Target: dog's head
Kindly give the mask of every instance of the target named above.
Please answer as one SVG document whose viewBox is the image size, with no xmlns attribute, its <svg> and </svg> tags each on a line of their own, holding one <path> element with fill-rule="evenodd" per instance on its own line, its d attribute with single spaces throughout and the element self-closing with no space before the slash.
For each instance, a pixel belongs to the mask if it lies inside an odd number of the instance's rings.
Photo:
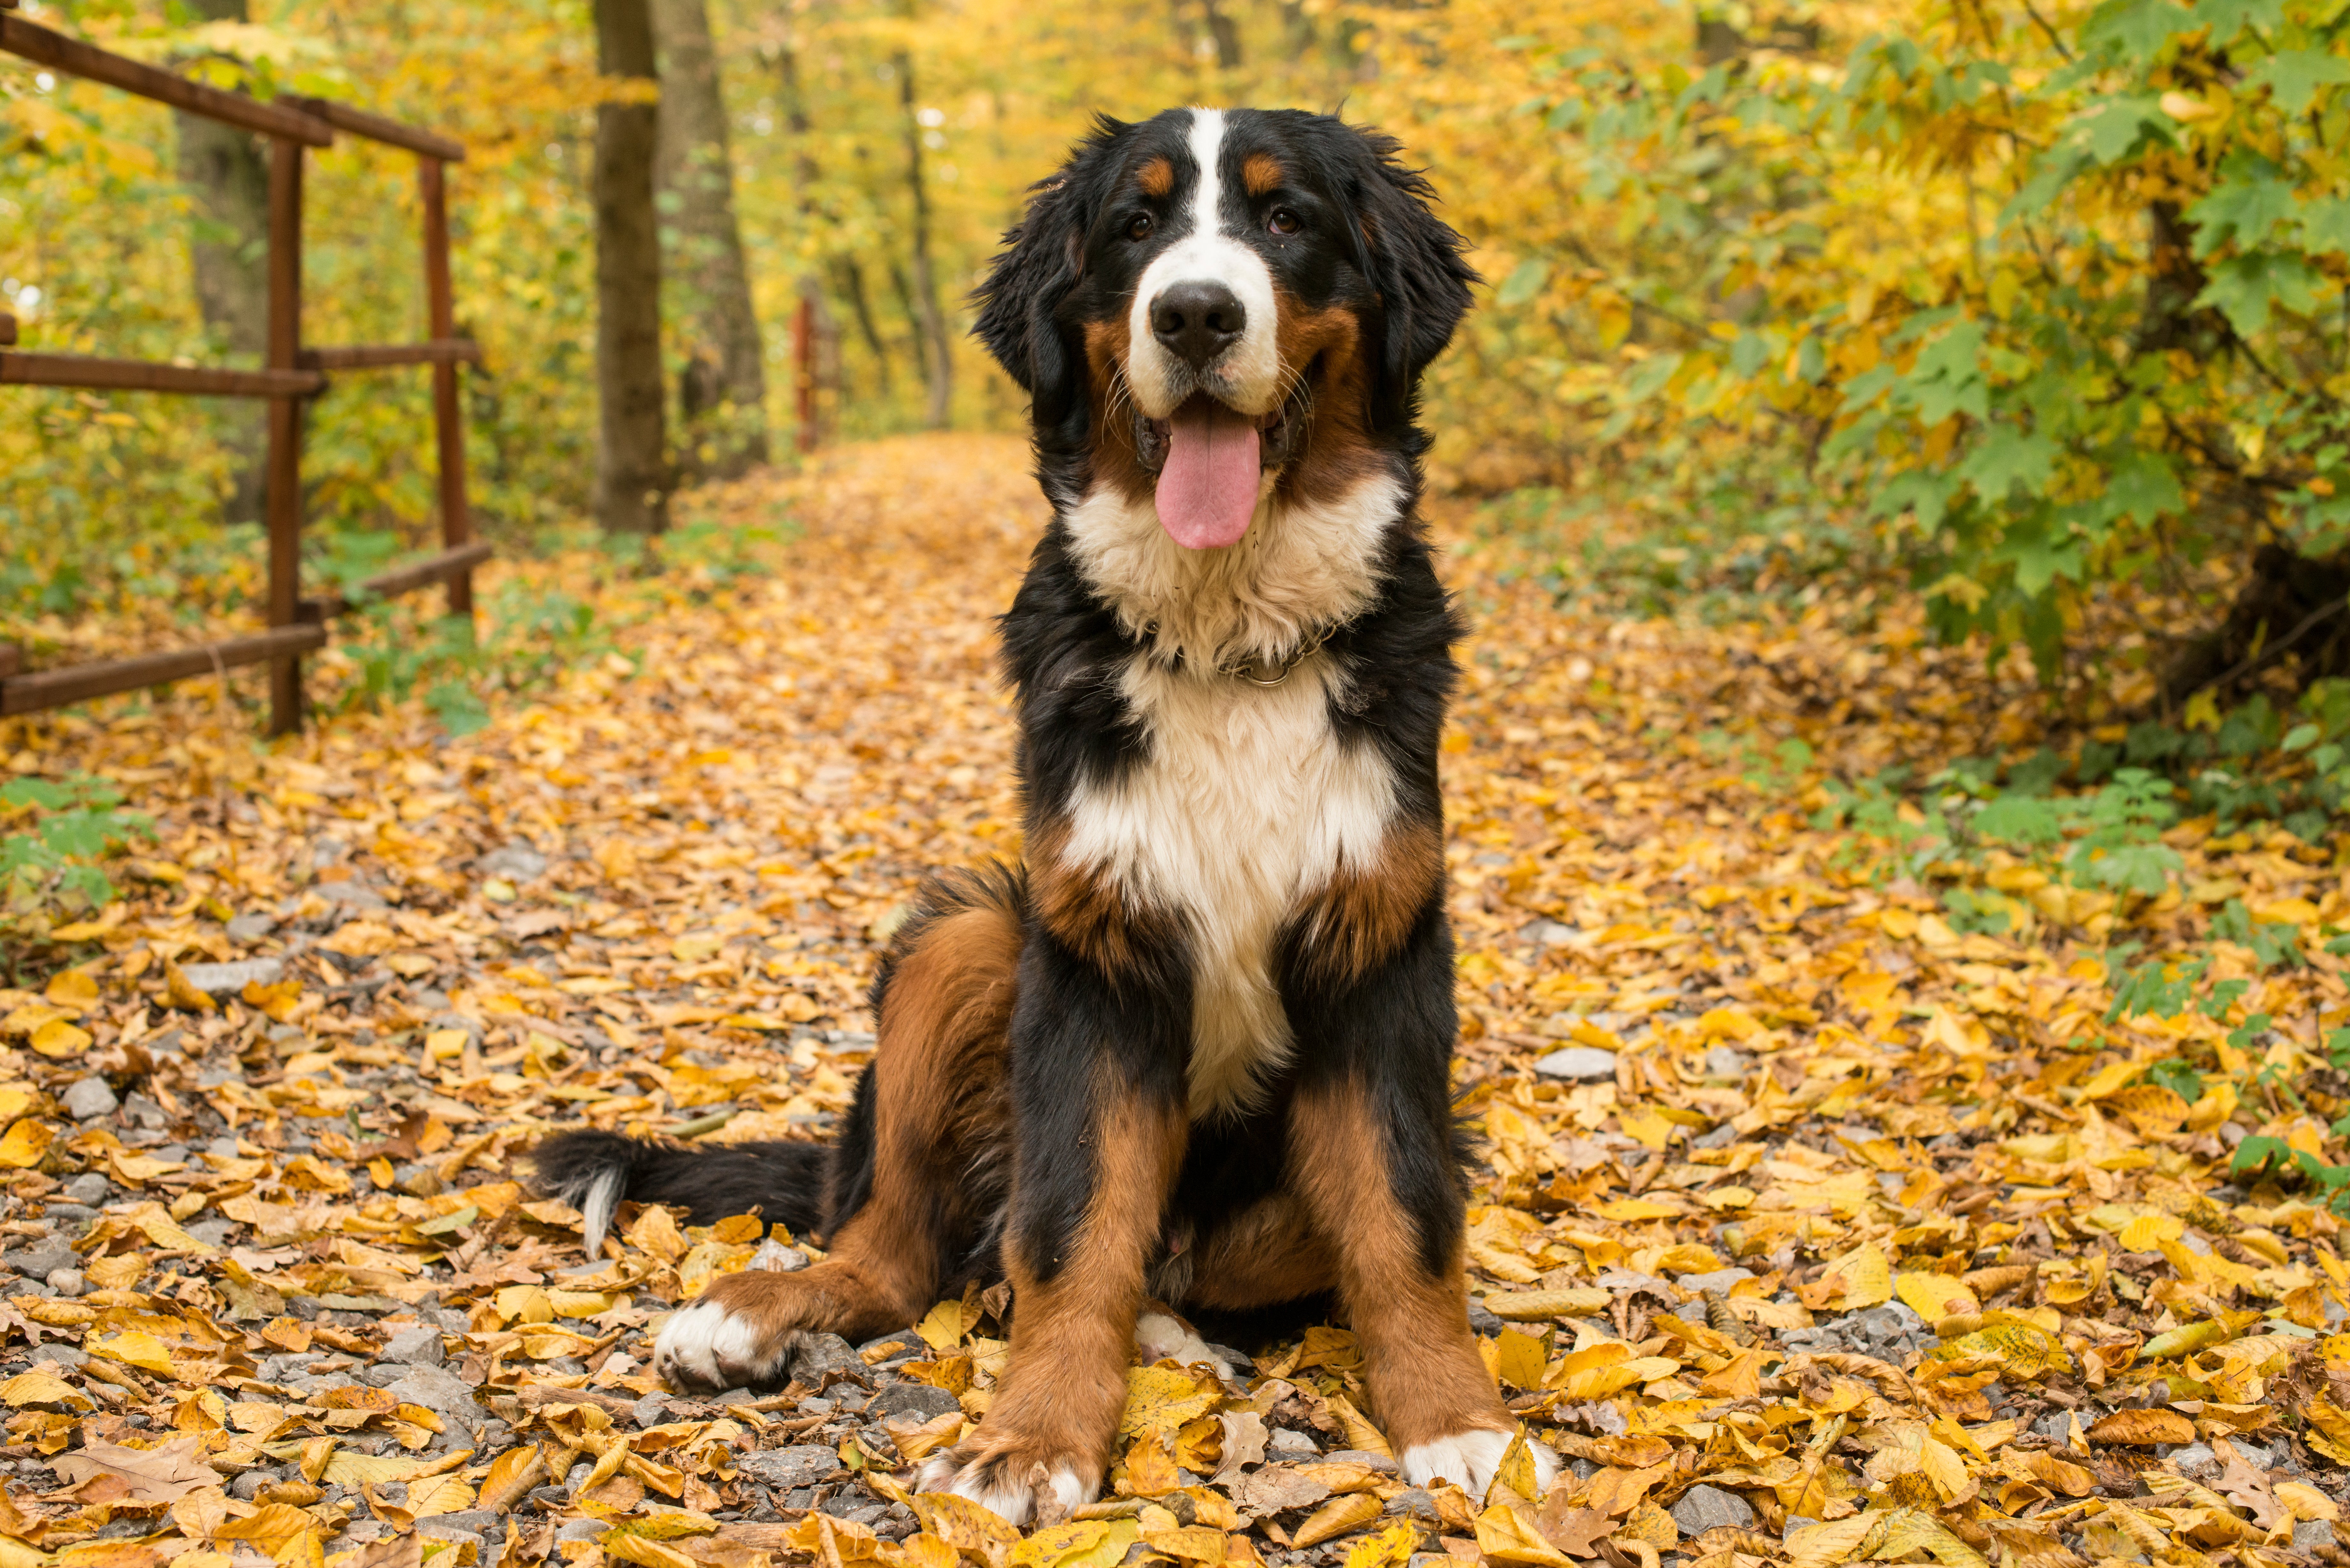
<svg viewBox="0 0 2350 1568">
<path fill-rule="evenodd" d="M 1393 139 L 1304 111 L 1172 109 L 1134 125 L 1102 119 L 1057 176 L 1039 186 L 982 291 L 978 335 L 1029 394 L 1047 484 L 1065 505 L 1102 483 L 1155 501 L 1160 524 L 1176 543 L 1196 550 L 1237 543 L 1267 494 L 1332 494 L 1385 455 L 1408 465 L 1423 444 L 1412 424 L 1419 374 L 1446 344 L 1470 300 L 1462 240 L 1430 212 L 1431 187 L 1399 162 Z"/>
</svg>

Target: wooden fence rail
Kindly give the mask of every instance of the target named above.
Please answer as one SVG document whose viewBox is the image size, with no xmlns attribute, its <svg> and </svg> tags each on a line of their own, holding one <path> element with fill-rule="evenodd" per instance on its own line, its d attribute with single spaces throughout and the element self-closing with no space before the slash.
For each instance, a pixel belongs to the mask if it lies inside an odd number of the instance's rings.
<svg viewBox="0 0 2350 1568">
<path fill-rule="evenodd" d="M 17 321 L 0 313 L 0 383 L 265 399 L 268 404 L 265 484 L 269 575 L 267 631 L 189 648 L 37 671 L 25 671 L 18 649 L 0 643 L 0 715 L 24 713 L 263 661 L 271 670 L 270 733 L 294 732 L 304 722 L 300 656 L 325 645 L 323 620 L 365 600 L 444 585 L 450 614 L 472 616 L 472 572 L 492 551 L 471 537 L 457 366 L 482 362 L 477 345 L 455 335 L 449 258 L 445 165 L 465 157 L 462 142 L 346 105 L 289 95 L 266 102 L 212 88 L 12 16 L 17 0 L 0 0 L 0 51 L 270 138 L 267 345 L 262 369 L 212 368 L 16 350 Z M 300 577 L 302 431 L 307 402 L 328 390 L 328 373 L 415 365 L 432 367 L 442 549 L 364 582 L 355 594 L 304 597 Z M 305 149 L 330 147 L 338 130 L 417 154 L 429 339 L 413 345 L 307 346 L 301 338 L 301 234 Z"/>
</svg>

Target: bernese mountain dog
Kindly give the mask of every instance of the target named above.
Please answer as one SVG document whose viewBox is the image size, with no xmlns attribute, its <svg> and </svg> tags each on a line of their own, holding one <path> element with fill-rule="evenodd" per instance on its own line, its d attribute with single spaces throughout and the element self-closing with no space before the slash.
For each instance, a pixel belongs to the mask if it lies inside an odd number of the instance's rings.
<svg viewBox="0 0 2350 1568">
<path fill-rule="evenodd" d="M 1457 1030 L 1437 763 L 1461 625 L 1420 526 L 1417 383 L 1471 303 L 1463 246 L 1391 138 L 1312 112 L 1188 109 L 1097 126 L 1033 199 L 981 292 L 977 335 L 1031 397 L 1039 476 L 1055 511 L 1002 628 L 1025 808 L 1024 866 L 935 877 L 891 940 L 872 992 L 879 1039 L 835 1147 L 787 1142 L 689 1151 L 595 1131 L 557 1136 L 536 1155 L 541 1186 L 579 1206 L 593 1257 L 620 1199 L 682 1205 L 701 1223 L 748 1210 L 823 1238 L 829 1254 L 805 1270 L 725 1274 L 660 1331 L 656 1366 L 674 1385 L 724 1387 L 779 1379 L 808 1332 L 867 1338 L 902 1328 L 972 1279 L 1012 1284 L 1011 1355 L 981 1424 L 920 1476 L 1016 1521 L 1050 1521 L 1097 1496 L 1121 1417 L 1130 1356 L 1216 1359 L 1182 1320 L 1324 1300 L 1353 1328 L 1372 1407 L 1410 1482 L 1487 1487 L 1517 1430 L 1470 1330 L 1463 1279 L 1466 1182 L 1449 1073 Z"/>
</svg>

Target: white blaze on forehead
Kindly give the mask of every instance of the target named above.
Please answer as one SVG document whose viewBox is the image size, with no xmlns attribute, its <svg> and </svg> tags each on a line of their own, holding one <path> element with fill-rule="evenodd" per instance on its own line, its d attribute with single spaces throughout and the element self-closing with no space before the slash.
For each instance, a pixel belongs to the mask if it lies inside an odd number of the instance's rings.
<svg viewBox="0 0 2350 1568">
<path fill-rule="evenodd" d="M 1202 389 L 1242 413 L 1257 416 L 1271 412 L 1280 401 L 1282 382 L 1274 283 L 1261 256 L 1225 229 L 1222 210 L 1222 150 L 1227 123 L 1222 110 L 1195 109 L 1187 141 L 1198 173 L 1186 207 L 1187 233 L 1151 262 L 1138 284 L 1129 316 L 1128 376 L 1138 407 L 1150 419 L 1166 419 L 1192 390 Z M 1175 284 L 1201 281 L 1222 282 L 1240 303 L 1247 318 L 1243 335 L 1199 377 L 1158 343 L 1150 326 L 1151 306 L 1160 293 Z"/>
</svg>

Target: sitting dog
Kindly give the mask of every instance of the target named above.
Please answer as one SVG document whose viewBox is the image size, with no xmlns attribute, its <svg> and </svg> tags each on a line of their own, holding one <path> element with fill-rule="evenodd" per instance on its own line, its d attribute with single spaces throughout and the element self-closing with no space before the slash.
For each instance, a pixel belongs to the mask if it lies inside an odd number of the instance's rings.
<svg viewBox="0 0 2350 1568">
<path fill-rule="evenodd" d="M 1457 1033 L 1437 759 L 1460 625 L 1414 513 L 1420 485 L 1417 384 L 1471 302 L 1462 244 L 1391 139 L 1310 112 L 1175 109 L 1134 125 L 1103 119 L 1034 197 L 982 290 L 978 336 L 1031 397 L 1040 479 L 1055 512 L 1002 627 L 1025 807 L 1024 866 L 934 877 L 889 945 L 872 992 L 879 1039 L 835 1147 L 786 1141 L 692 1153 L 592 1131 L 558 1136 L 536 1154 L 541 1185 L 580 1207 L 592 1257 L 621 1198 L 682 1205 L 701 1222 L 750 1210 L 827 1239 L 829 1256 L 802 1272 L 726 1274 L 661 1331 L 657 1367 L 679 1386 L 735 1386 L 778 1378 L 801 1334 L 828 1330 L 858 1340 L 901 1328 L 972 1279 L 1012 1282 L 1011 1356 L 983 1423 L 920 1476 L 1024 1523 L 1094 1500 L 1112 1454 L 1140 1317 L 1144 1355 L 1207 1359 L 1207 1346 L 1151 1302 L 1209 1316 L 1326 1298 L 1358 1336 L 1370 1403 L 1414 1485 L 1447 1478 L 1482 1494 L 1517 1431 L 1468 1326 L 1463 1272 L 1465 1182 L 1448 1068 Z"/>
</svg>

